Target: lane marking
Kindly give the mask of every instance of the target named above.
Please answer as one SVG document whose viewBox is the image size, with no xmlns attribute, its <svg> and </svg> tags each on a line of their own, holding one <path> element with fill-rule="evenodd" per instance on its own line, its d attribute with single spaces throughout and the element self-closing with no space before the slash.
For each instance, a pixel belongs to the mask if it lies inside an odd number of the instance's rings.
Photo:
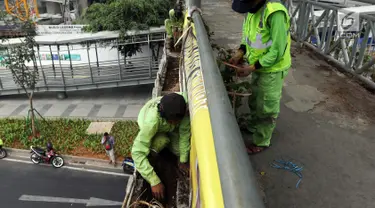
<svg viewBox="0 0 375 208">
<path fill-rule="evenodd" d="M 30 156 L 26 156 L 18 155 L 19 156 L 14 156 L 12 157 L 17 157 L 21 158 L 30 159 Z"/>
<path fill-rule="evenodd" d="M 16 162 L 23 163 L 32 164 L 32 162 L 30 161 L 20 160 L 18 159 L 6 158 L 1 159 L 7 161 Z"/>
<path fill-rule="evenodd" d="M 86 204 L 87 207 L 96 206 L 117 206 L 122 205 L 122 202 L 120 202 L 109 200 L 92 197 L 91 196 L 88 200 L 86 199 L 69 198 L 57 197 L 45 196 L 29 195 L 23 195 L 18 199 L 21 201 L 42 202 L 66 203 L 75 204 Z"/>
<path fill-rule="evenodd" d="M 120 173 L 107 171 L 97 170 L 89 169 L 82 167 L 81 167 L 64 166 L 60 168 L 67 169 L 80 171 L 87 172 L 96 173 L 110 175 L 126 177 L 132 176 L 130 174 Z M 22 160 L 9 158 L 6 158 L 2 159 L 2 160 L 14 162 L 30 164 L 34 164 L 30 161 L 28 161 Z M 38 164 L 41 165 L 45 165 L 50 166 L 47 164 Z"/>
<path fill-rule="evenodd" d="M 104 174 L 119 176 L 124 176 L 129 177 L 130 175 L 131 174 L 119 173 L 107 171 L 96 170 L 83 168 L 83 167 L 81 168 L 69 166 L 63 166 L 62 168 L 81 171 L 88 172 L 90 172 Z"/>
</svg>

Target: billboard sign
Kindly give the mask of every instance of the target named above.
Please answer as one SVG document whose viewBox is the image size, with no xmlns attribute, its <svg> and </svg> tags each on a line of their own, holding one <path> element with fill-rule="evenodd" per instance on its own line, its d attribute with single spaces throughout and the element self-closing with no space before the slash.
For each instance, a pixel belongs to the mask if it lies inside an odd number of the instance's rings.
<svg viewBox="0 0 375 208">
<path fill-rule="evenodd" d="M 38 25 L 37 28 L 37 34 L 40 35 L 45 35 L 62 34 L 79 34 L 84 33 L 83 29 L 85 25 Z"/>
</svg>

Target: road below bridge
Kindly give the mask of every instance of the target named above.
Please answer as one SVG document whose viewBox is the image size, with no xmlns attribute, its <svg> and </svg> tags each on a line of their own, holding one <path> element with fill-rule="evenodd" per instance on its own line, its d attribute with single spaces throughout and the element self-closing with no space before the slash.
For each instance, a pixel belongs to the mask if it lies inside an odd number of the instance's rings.
<svg viewBox="0 0 375 208">
<path fill-rule="evenodd" d="M 28 207 L 48 208 L 52 207 L 59 208 L 78 207 L 86 207 L 87 205 L 99 207 L 120 207 L 124 198 L 125 188 L 128 178 L 124 176 L 118 176 L 106 175 L 98 173 L 91 173 L 74 170 L 64 169 L 55 169 L 50 166 L 39 165 L 11 162 L 0 159 L 0 191 L 1 189 L 0 199 L 1 207 L 21 208 Z"/>
<path fill-rule="evenodd" d="M 61 117 L 99 119 L 136 119 L 139 111 L 144 104 L 152 97 L 152 91 L 153 85 L 143 85 L 139 86 L 135 86 L 115 88 L 95 90 L 85 91 L 68 92 L 68 98 L 59 101 L 56 97 L 56 93 L 51 92 L 37 93 L 34 97 L 34 107 L 45 117 Z M 29 103 L 26 95 L 14 95 L 12 96 L 0 96 L 0 117 L 23 117 L 27 115 Z"/>
</svg>

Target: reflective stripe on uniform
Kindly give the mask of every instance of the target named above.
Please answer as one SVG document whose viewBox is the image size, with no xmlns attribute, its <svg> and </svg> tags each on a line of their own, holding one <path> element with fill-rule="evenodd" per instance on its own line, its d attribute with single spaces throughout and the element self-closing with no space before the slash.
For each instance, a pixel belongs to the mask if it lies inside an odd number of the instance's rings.
<svg viewBox="0 0 375 208">
<path fill-rule="evenodd" d="M 255 42 L 251 42 L 249 38 L 247 36 L 246 40 L 247 44 L 252 48 L 257 49 L 266 49 L 270 47 L 271 47 L 271 46 L 273 42 L 274 41 L 270 40 L 266 43 L 263 43 L 262 40 L 262 34 L 257 33 L 256 37 L 256 41 Z"/>
</svg>

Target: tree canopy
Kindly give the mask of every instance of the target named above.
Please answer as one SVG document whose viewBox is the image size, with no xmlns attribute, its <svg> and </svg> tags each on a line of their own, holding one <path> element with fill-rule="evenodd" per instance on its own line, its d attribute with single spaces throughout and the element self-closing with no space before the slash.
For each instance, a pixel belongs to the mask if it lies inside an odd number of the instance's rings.
<svg viewBox="0 0 375 208">
<path fill-rule="evenodd" d="M 80 19 L 75 23 L 85 24 L 88 26 L 84 29 L 91 32 L 106 31 L 120 31 L 120 40 L 124 42 L 129 41 L 129 37 L 126 36 L 127 32 L 133 30 L 145 30 L 154 26 L 156 27 L 164 25 L 164 20 L 168 17 L 169 9 L 173 7 L 176 2 L 173 0 L 108 0 L 104 3 L 94 3 L 85 11 Z M 127 45 L 126 47 L 122 46 L 118 48 L 121 52 L 127 56 L 131 56 L 140 50 L 139 45 Z"/>
<path fill-rule="evenodd" d="M 160 26 L 164 24 L 164 19 L 168 18 L 169 9 L 173 7 L 175 1 L 167 0 L 110 0 L 105 3 L 95 3 L 90 6 L 82 16 L 83 21 L 88 24 L 87 30 L 95 32 L 106 30 L 113 31 L 118 30 L 124 33 L 130 30 L 138 30 L 147 29 L 153 26 Z"/>
</svg>

